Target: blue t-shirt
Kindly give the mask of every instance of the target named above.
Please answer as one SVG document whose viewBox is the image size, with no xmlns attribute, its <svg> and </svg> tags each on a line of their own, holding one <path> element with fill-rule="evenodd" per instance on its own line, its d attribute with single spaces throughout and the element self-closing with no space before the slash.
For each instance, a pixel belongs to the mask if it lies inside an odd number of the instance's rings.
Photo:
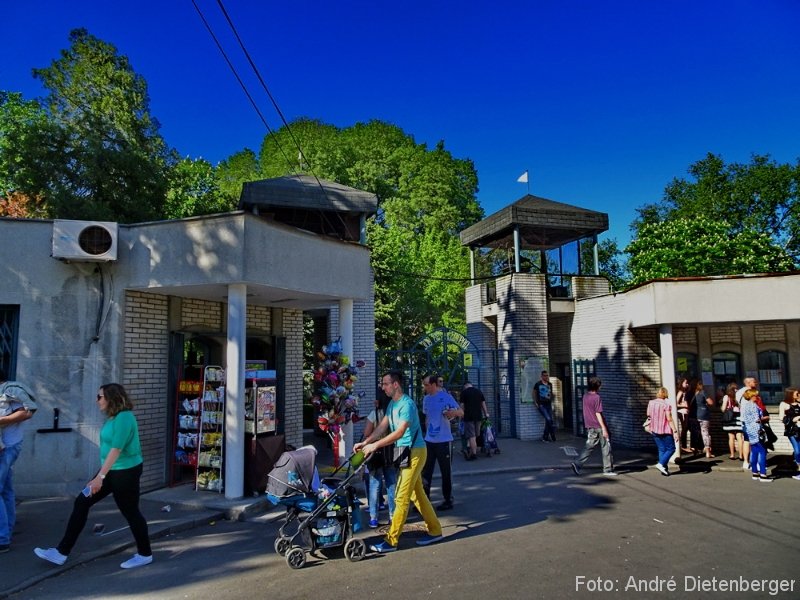
<svg viewBox="0 0 800 600">
<path fill-rule="evenodd" d="M 390 428 L 393 432 L 404 421 L 408 423 L 406 430 L 401 438 L 395 442 L 396 446 L 409 446 L 413 448 L 421 447 L 425 447 L 425 442 L 421 430 L 418 411 L 416 406 L 409 396 L 403 394 L 400 399 L 394 400 L 390 403 L 389 422 Z"/>
<path fill-rule="evenodd" d="M 442 413 L 446 410 L 454 410 L 458 408 L 457 404 L 450 394 L 442 390 L 432 395 L 423 397 L 423 412 L 426 416 L 427 428 L 425 435 L 425 440 L 432 443 L 451 442 L 453 438 L 449 420 Z"/>
</svg>

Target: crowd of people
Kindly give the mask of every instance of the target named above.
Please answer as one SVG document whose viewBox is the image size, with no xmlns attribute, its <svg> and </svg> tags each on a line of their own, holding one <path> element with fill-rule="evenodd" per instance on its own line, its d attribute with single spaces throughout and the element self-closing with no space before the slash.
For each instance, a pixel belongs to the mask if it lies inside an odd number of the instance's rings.
<svg viewBox="0 0 800 600">
<path fill-rule="evenodd" d="M 683 452 L 713 458 L 711 431 L 711 410 L 716 404 L 715 400 L 707 396 L 702 381 L 693 383 L 683 377 L 678 382 L 676 398 L 677 422 L 673 419 L 667 388 L 660 388 L 655 398 L 649 402 L 647 409 L 647 428 L 652 436 L 658 450 L 659 460 L 656 466 L 664 476 L 669 476 L 669 462 L 678 447 Z M 769 483 L 774 480 L 767 475 L 766 462 L 767 450 L 774 450 L 774 444 L 778 438 L 771 425 L 771 418 L 758 389 L 758 380 L 753 377 L 746 377 L 741 388 L 735 383 L 728 384 L 721 397 L 719 407 L 722 414 L 722 430 L 727 433 L 729 460 L 742 461 L 742 469 L 751 472 L 753 481 Z M 792 477 L 800 481 L 800 390 L 790 387 L 785 389 L 784 398 L 778 408 L 778 419 L 793 448 L 793 457 L 799 473 Z M 704 448 L 699 450 L 698 439 Z"/>
</svg>

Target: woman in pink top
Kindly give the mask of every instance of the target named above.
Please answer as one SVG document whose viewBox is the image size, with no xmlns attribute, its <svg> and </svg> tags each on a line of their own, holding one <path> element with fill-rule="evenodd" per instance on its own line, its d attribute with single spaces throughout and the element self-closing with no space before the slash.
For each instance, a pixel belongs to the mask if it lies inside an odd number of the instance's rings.
<svg viewBox="0 0 800 600">
<path fill-rule="evenodd" d="M 658 450 L 658 462 L 655 467 L 665 476 L 669 476 L 668 463 L 676 449 L 675 436 L 676 429 L 672 414 L 672 409 L 668 399 L 668 390 L 662 386 L 657 393 L 657 397 L 649 402 L 647 409 L 647 415 L 650 419 L 650 430 Z"/>
</svg>

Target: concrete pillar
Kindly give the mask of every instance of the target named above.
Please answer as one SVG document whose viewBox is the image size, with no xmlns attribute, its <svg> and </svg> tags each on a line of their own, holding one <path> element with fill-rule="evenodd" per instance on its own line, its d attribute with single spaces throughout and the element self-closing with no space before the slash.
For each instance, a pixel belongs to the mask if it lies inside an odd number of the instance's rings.
<svg viewBox="0 0 800 600">
<path fill-rule="evenodd" d="M 515 273 L 520 273 L 520 242 L 519 227 L 515 226 L 513 233 L 514 247 Z"/>
<path fill-rule="evenodd" d="M 353 308 L 354 304 L 352 299 L 343 299 L 339 301 L 339 333 L 341 337 L 342 346 L 342 350 L 345 355 L 349 357 L 351 361 L 356 359 L 353 354 L 354 350 L 353 341 Z M 339 445 L 339 464 L 341 464 L 350 456 L 354 442 L 353 437 L 353 423 L 347 423 L 341 427 L 342 439 Z"/>
<path fill-rule="evenodd" d="M 224 483 L 225 497 L 229 499 L 241 498 L 244 493 L 244 468 L 245 386 L 244 375 L 246 340 L 246 321 L 247 311 L 246 298 L 247 286 L 243 284 L 233 284 L 228 286 L 228 304 L 226 364 L 225 433 L 225 478 Z"/>
<path fill-rule="evenodd" d="M 677 427 L 678 421 L 676 401 L 676 384 L 675 361 L 672 334 L 672 325 L 668 324 L 664 324 L 659 326 L 659 339 L 661 362 L 661 373 L 662 385 L 668 390 L 673 418 L 673 421 Z M 680 457 L 680 451 L 679 444 L 676 444 L 676 451 L 670 461 L 674 463 L 676 459 Z"/>
</svg>

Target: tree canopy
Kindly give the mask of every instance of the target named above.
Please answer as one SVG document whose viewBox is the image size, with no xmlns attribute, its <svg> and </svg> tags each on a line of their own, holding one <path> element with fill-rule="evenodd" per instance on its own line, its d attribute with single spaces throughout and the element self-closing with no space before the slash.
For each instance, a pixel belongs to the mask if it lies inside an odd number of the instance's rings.
<svg viewBox="0 0 800 600">
<path fill-rule="evenodd" d="M 464 291 L 469 274 L 468 252 L 460 246 L 458 232 L 483 217 L 482 210 L 477 202 L 477 175 L 472 161 L 454 158 L 441 141 L 432 149 L 417 142 L 397 126 L 377 120 L 340 128 L 315 120 L 301 119 L 265 137 L 259 156 L 259 176 L 268 178 L 293 173 L 312 173 L 318 177 L 374 193 L 379 198 L 379 214 L 368 226 L 368 242 L 372 249 L 372 262 L 376 277 L 375 292 L 376 344 L 383 348 L 403 348 L 431 328 L 444 325 L 464 329 Z M 252 163 L 242 171 L 252 174 Z"/>
<path fill-rule="evenodd" d="M 75 29 L 69 35 L 70 46 L 47 67 L 33 70 L 34 77 L 39 79 L 49 94 L 39 102 L 20 102 L 20 98 L 5 96 L 6 112 L 11 108 L 17 110 L 16 118 L 1 124 L 0 136 L 5 140 L 1 151 L 5 177 L 3 193 L 7 196 L 12 192 L 43 199 L 49 216 L 55 217 L 133 222 L 161 218 L 168 182 L 168 171 L 176 160 L 159 133 L 159 124 L 150 114 L 146 81 L 134 72 L 127 58 L 119 54 L 114 46 L 91 35 L 84 29 Z"/>
<path fill-rule="evenodd" d="M 688 169 L 691 179 L 676 178 L 668 185 L 660 202 L 645 205 L 637 209 L 638 217 L 631 226 L 635 238 L 626 249 L 633 284 L 657 277 L 668 277 L 784 271 L 795 268 L 800 250 L 800 207 L 798 193 L 800 186 L 800 165 L 778 164 L 767 155 L 754 155 L 749 164 L 725 163 L 719 155 L 708 154 L 705 158 L 692 164 Z"/>
</svg>

